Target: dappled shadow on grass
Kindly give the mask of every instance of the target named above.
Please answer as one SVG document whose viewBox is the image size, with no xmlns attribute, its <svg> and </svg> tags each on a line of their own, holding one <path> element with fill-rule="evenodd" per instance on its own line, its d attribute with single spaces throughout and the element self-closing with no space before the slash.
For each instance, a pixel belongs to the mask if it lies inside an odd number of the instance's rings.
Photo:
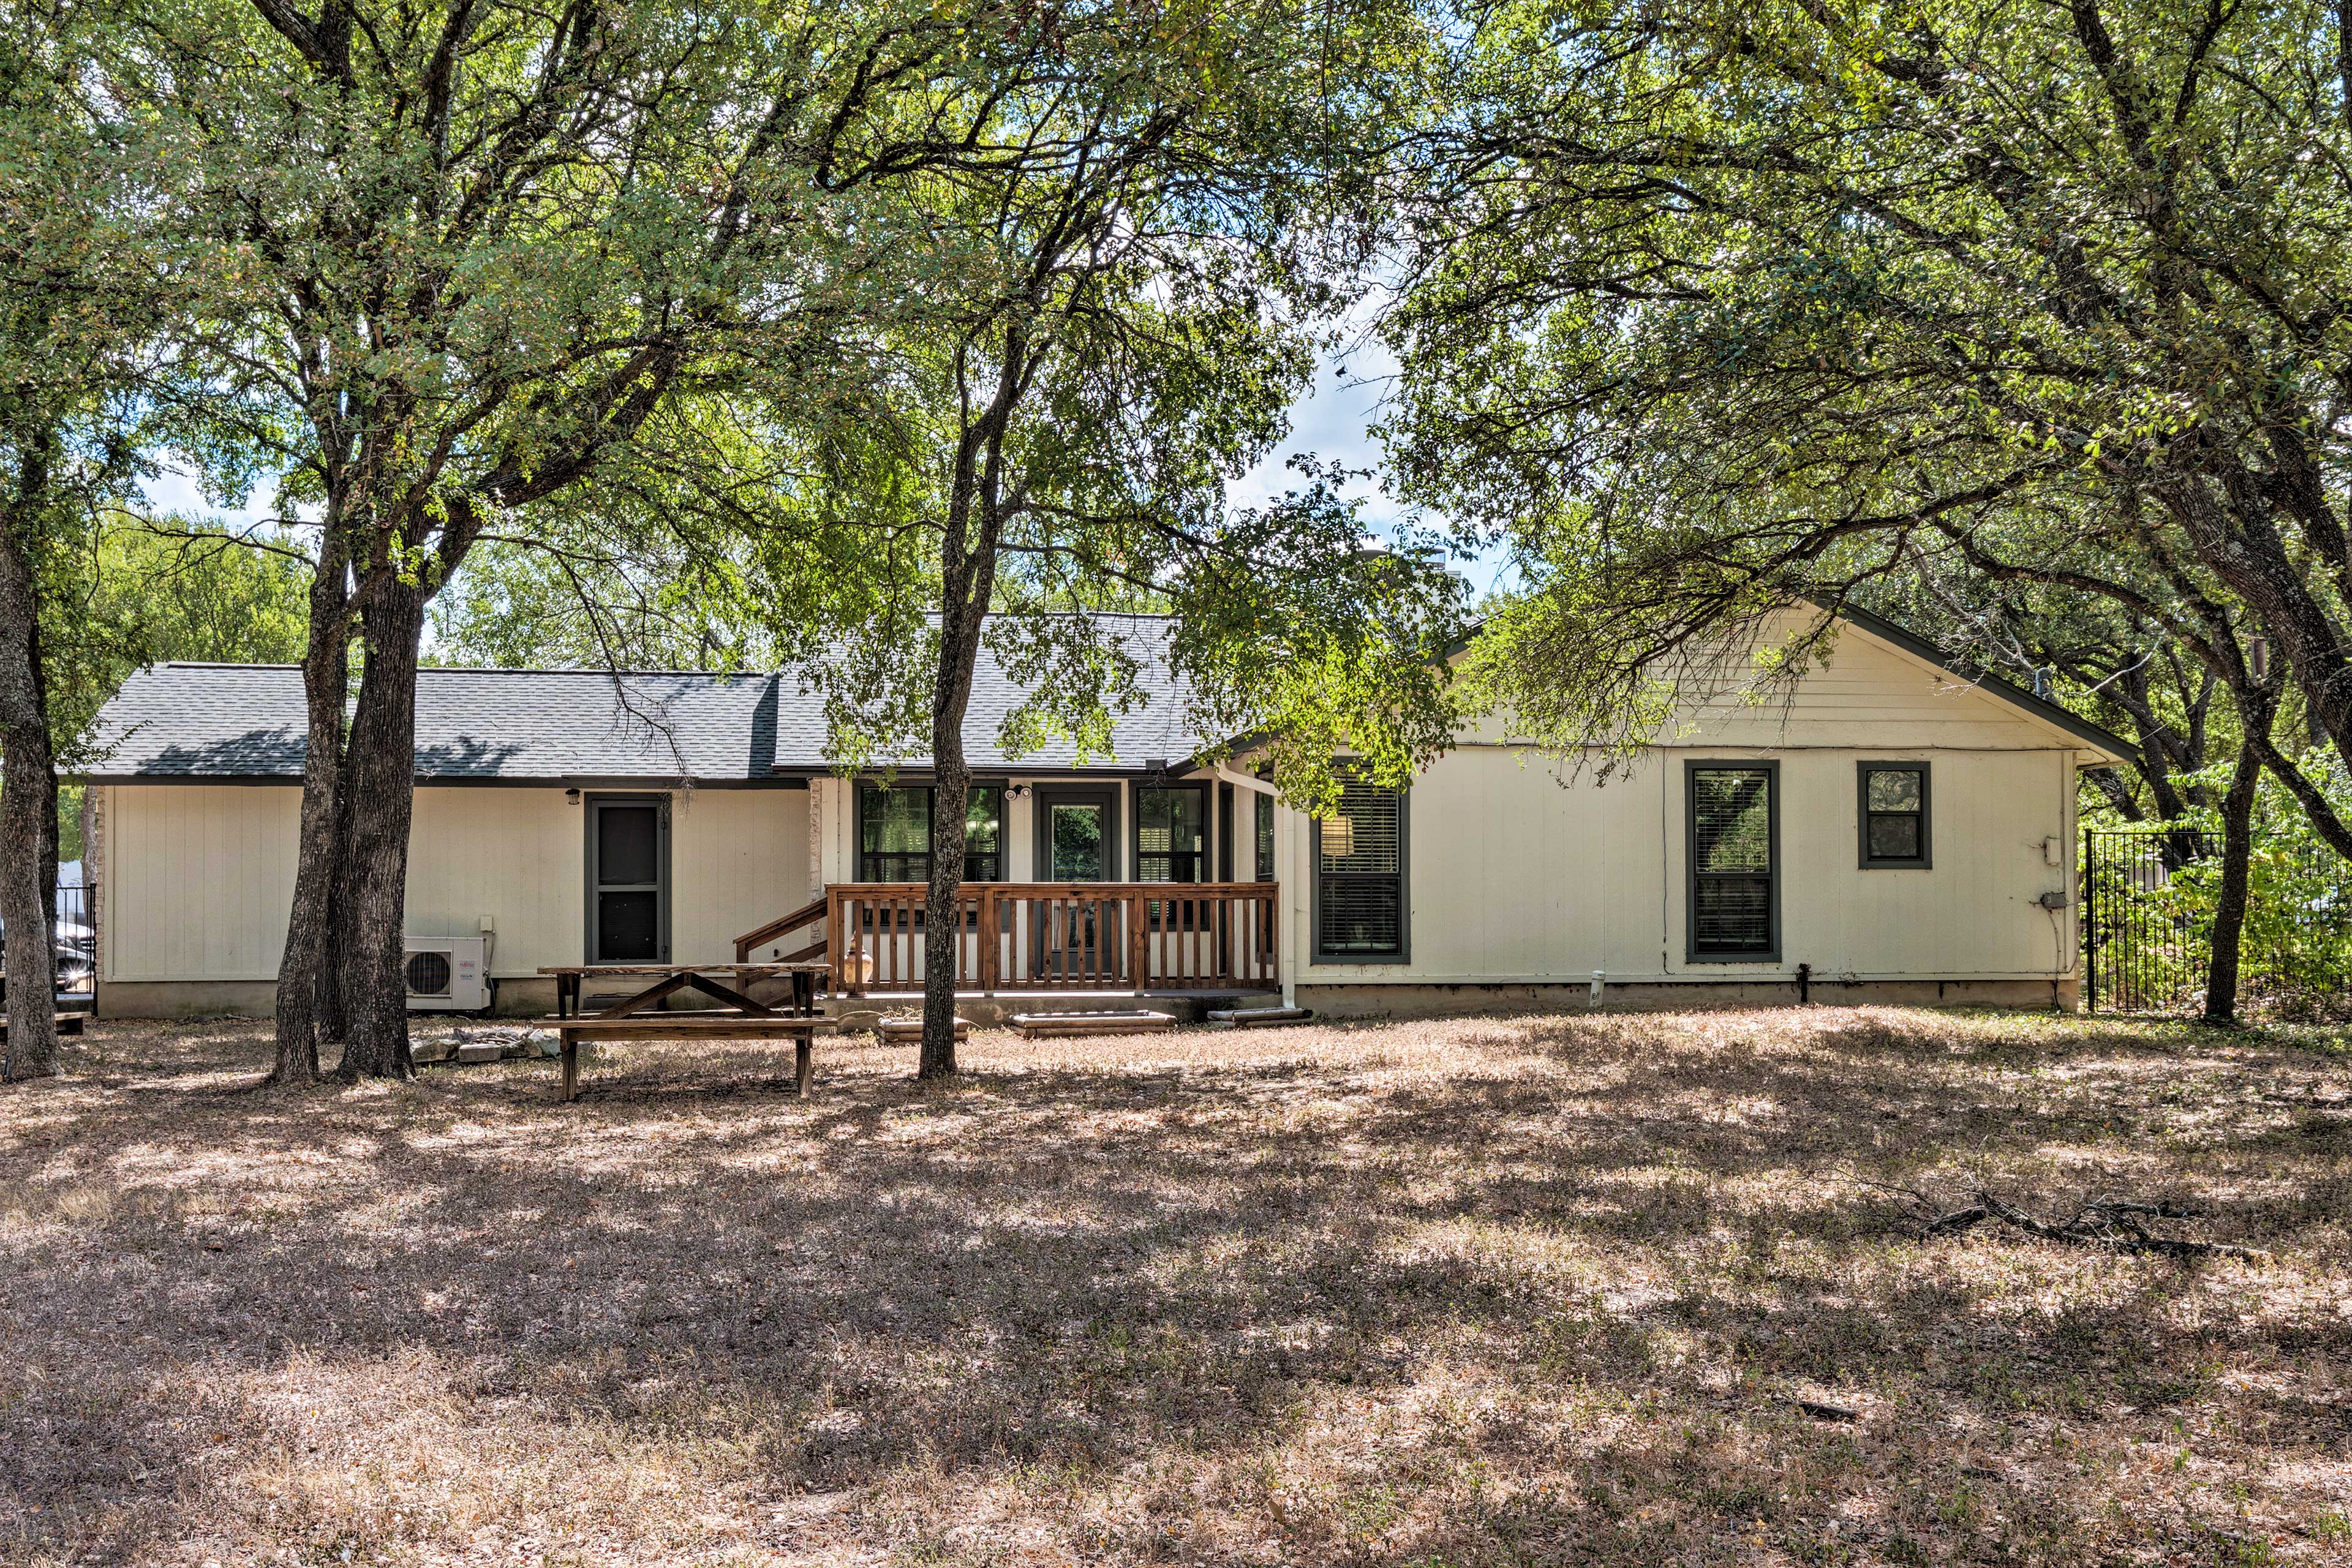
<svg viewBox="0 0 2352 1568">
<path fill-rule="evenodd" d="M 2308 1056 L 2048 1020 L 1827 1011 L 1481 1020 L 1034 1046 L 982 1035 L 952 1087 L 908 1082 L 911 1053 L 829 1044 L 813 1100 L 790 1096 L 790 1048 L 618 1047 L 593 1062 L 585 1100 L 555 1104 L 551 1064 L 434 1072 L 418 1084 L 221 1095 L 267 1058 L 258 1027 L 101 1027 L 63 1082 L 0 1099 L 0 1316 L 25 1328 L 0 1378 L 1 1506 L 25 1552 L 122 1560 L 228 1542 L 466 1562 L 535 1552 L 647 1562 L 892 1552 L 908 1560 L 994 1560 L 1030 1547 L 1085 1561 L 1907 1561 L 2147 1555 L 2276 1533 L 2284 1557 L 2319 1549 L 2345 1433 L 2320 1369 L 2352 1364 L 2345 1255 L 2346 1133 L 2294 1100 L 2343 1070 Z M 1927 1183 L 1963 1168 L 2028 1192 L 2118 1183 L 2205 1202 L 2231 1237 L 2274 1249 L 2270 1264 L 2181 1265 L 2071 1251 L 1988 1233 L 1921 1246 L 1877 1179 Z M 1853 1425 L 1805 1415 L 1798 1397 L 1853 1408 Z"/>
</svg>

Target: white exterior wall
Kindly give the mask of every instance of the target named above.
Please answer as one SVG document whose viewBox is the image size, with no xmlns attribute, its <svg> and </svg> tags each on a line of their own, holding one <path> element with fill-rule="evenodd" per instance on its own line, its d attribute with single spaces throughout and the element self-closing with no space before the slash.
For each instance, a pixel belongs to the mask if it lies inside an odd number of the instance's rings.
<svg viewBox="0 0 2352 1568">
<path fill-rule="evenodd" d="M 299 790 L 287 785 L 103 785 L 101 981 L 275 981 L 294 879 Z"/>
<path fill-rule="evenodd" d="M 104 785 L 103 980 L 113 983 L 268 981 L 276 978 L 294 878 L 299 790 L 292 785 Z M 531 976 L 540 965 L 580 963 L 584 943 L 585 811 L 559 787 L 429 786 L 416 790 L 407 895 L 407 931 L 414 935 L 472 935 L 487 915 L 497 931 L 490 971 L 499 977 Z M 672 952 L 682 958 L 732 962 L 733 937 L 806 900 L 809 793 L 782 789 L 672 791 L 671 865 Z"/>
<path fill-rule="evenodd" d="M 1912 747 L 1756 751 L 1723 746 L 1661 751 L 1605 787 L 1584 778 L 1564 786 L 1548 766 L 1500 747 L 1472 746 L 1443 758 L 1415 782 L 1408 801 L 1409 963 L 1318 965 L 1310 961 L 1311 836 L 1302 819 L 1291 838 L 1293 894 L 1286 958 L 1297 984 L 1586 984 L 1597 968 L 1612 983 L 1759 979 L 1792 974 L 1801 962 L 1821 979 L 2062 978 L 2074 971 L 2073 910 L 2048 911 L 2036 902 L 2046 890 L 2072 891 L 2073 755 L 2060 751 L 1969 752 Z M 1692 963 L 1688 959 L 1685 763 L 1690 759 L 1779 762 L 1780 960 L 1773 963 Z M 1931 869 L 1863 868 L 1858 865 L 1858 762 L 1925 760 L 1930 767 Z M 2043 840 L 2057 839 L 2063 865 L 2046 864 Z"/>
<path fill-rule="evenodd" d="M 1511 747 L 1490 731 L 1436 762 L 1413 784 L 1406 810 L 1410 963 L 1325 965 L 1312 963 L 1312 832 L 1307 820 L 1285 809 L 1277 858 L 1285 882 L 1285 977 L 1295 984 L 1589 984 L 1596 969 L 1611 983 L 1783 980 L 1804 963 L 1822 980 L 2049 980 L 2075 973 L 2075 768 L 2086 751 L 2080 741 L 1874 638 L 1848 629 L 1831 665 L 1806 677 L 1788 702 L 1694 710 L 1627 774 L 1601 786 L 1586 774 L 1565 783 L 1554 760 Z M 1777 761 L 1780 956 L 1771 963 L 1693 963 L 1688 960 L 1685 763 L 1690 760 Z M 1860 868 L 1858 762 L 1925 761 L 1930 765 L 1930 870 Z M 2065 892 L 2070 907 L 2050 911 L 2037 902 L 2045 891 Z M 2044 859 L 2052 838 L 2060 864 Z"/>
</svg>

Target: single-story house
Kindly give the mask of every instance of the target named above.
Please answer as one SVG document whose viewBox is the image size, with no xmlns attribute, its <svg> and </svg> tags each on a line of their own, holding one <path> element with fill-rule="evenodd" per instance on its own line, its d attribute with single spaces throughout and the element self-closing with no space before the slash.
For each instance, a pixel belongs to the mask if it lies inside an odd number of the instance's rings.
<svg viewBox="0 0 2352 1568">
<path fill-rule="evenodd" d="M 1117 721 L 1108 756 L 1000 753 L 997 724 L 1023 693 L 984 658 L 966 731 L 973 773 L 960 968 L 972 992 L 1271 994 L 1333 1014 L 1561 1003 L 1894 1000 L 2074 1006 L 2076 772 L 2125 761 L 2126 742 L 2018 687 L 1957 676 L 1938 650 L 1874 617 L 1857 615 L 1785 702 L 1694 705 L 1626 775 L 1604 783 L 1529 753 L 1492 723 L 1472 728 L 1402 791 L 1351 785 L 1339 816 L 1317 822 L 1281 804 L 1246 762 L 1203 768 L 1165 669 L 1145 665 L 1146 704 Z M 553 999 L 541 965 L 823 957 L 836 994 L 871 997 L 919 988 L 929 844 L 927 762 L 907 758 L 887 776 L 841 777 L 827 765 L 824 704 L 789 675 L 426 668 L 420 673 L 408 923 L 415 939 L 483 937 L 499 1011 L 545 1012 Z M 304 731 L 300 673 L 295 668 L 172 664 L 140 670 L 106 708 L 89 805 L 102 1016 L 268 1010 L 291 893 Z"/>
</svg>

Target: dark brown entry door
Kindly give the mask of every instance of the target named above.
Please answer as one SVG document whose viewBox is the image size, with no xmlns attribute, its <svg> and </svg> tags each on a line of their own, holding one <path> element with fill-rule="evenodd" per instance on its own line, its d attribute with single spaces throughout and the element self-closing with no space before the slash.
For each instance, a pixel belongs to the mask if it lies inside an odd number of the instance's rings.
<svg viewBox="0 0 2352 1568">
<path fill-rule="evenodd" d="M 594 963 L 665 962 L 669 958 L 668 803 L 666 797 L 591 795 L 587 801 L 589 884 L 587 961 Z"/>
</svg>

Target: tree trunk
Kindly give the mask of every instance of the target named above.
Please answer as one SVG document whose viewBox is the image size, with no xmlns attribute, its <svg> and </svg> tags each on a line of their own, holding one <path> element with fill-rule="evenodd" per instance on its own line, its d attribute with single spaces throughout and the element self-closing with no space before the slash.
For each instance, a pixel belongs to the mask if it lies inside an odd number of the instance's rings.
<svg viewBox="0 0 2352 1568">
<path fill-rule="evenodd" d="M 343 874 L 341 974 L 346 1028 L 340 1078 L 414 1076 L 402 970 L 408 841 L 413 808 L 415 675 L 426 591 L 385 571 L 362 588 L 361 626 L 366 661 L 348 742 L 341 787 L 348 795 L 350 832 Z"/>
<path fill-rule="evenodd" d="M 956 960 L 961 945 L 961 913 L 956 896 L 963 868 L 969 773 L 962 736 L 982 636 L 992 601 L 996 554 L 1003 530 L 1003 436 L 1012 412 L 1025 387 L 1027 332 L 1017 326 L 1008 332 L 995 394 L 984 414 L 967 425 L 959 441 L 940 547 L 942 608 L 939 662 L 934 683 L 932 752 L 935 773 L 929 879 L 927 891 L 924 1025 L 918 1075 L 922 1079 L 953 1075 L 957 1069 L 954 1033 Z"/>
<path fill-rule="evenodd" d="M 56 868 L 56 784 L 37 626 L 37 593 L 31 559 L 16 529 L 0 521 L 0 926 L 5 926 L 5 979 L 8 1027 L 0 1079 L 12 1081 L 57 1074 L 59 1051 L 55 1022 L 56 973 L 53 918 Z"/>
<path fill-rule="evenodd" d="M 340 1059 L 342 1046 L 349 1034 L 343 997 L 343 968 L 350 916 L 347 889 L 341 870 L 350 852 L 351 823 L 349 791 L 339 789 L 332 829 L 334 868 L 330 883 L 329 904 L 325 923 L 325 943 L 315 979 L 316 1037 L 321 1047 L 332 1044 Z"/>
<path fill-rule="evenodd" d="M 271 1080 L 281 1083 L 310 1083 L 317 1078 L 326 1000 L 335 995 L 333 1015 L 340 1024 L 341 1009 L 331 937 L 337 917 L 337 868 L 345 852 L 340 810 L 350 631 L 347 580 L 336 528 L 324 529 L 320 555 L 310 595 L 308 639 L 302 668 L 307 710 L 306 754 L 299 816 L 297 872 L 276 993 L 276 1063 Z M 340 1027 L 326 1032 L 329 1038 L 341 1037 Z"/>
<path fill-rule="evenodd" d="M 950 595 L 942 626 L 939 668 L 935 678 L 932 738 L 934 773 L 930 862 L 926 907 L 924 1026 L 918 1069 L 919 1079 L 950 1076 L 958 1070 L 954 1033 L 957 965 L 962 937 L 962 913 L 957 895 L 963 873 L 970 774 L 962 734 L 987 601 L 984 595 L 977 608 L 958 605 Z"/>
<path fill-rule="evenodd" d="M 2223 804 L 2224 847 L 2222 876 L 2212 929 L 2202 1024 L 2225 1027 L 2235 1023 L 2242 940 L 2248 903 L 2253 811 L 2262 768 L 2261 756 L 2252 744 L 2242 747 Z"/>
</svg>

